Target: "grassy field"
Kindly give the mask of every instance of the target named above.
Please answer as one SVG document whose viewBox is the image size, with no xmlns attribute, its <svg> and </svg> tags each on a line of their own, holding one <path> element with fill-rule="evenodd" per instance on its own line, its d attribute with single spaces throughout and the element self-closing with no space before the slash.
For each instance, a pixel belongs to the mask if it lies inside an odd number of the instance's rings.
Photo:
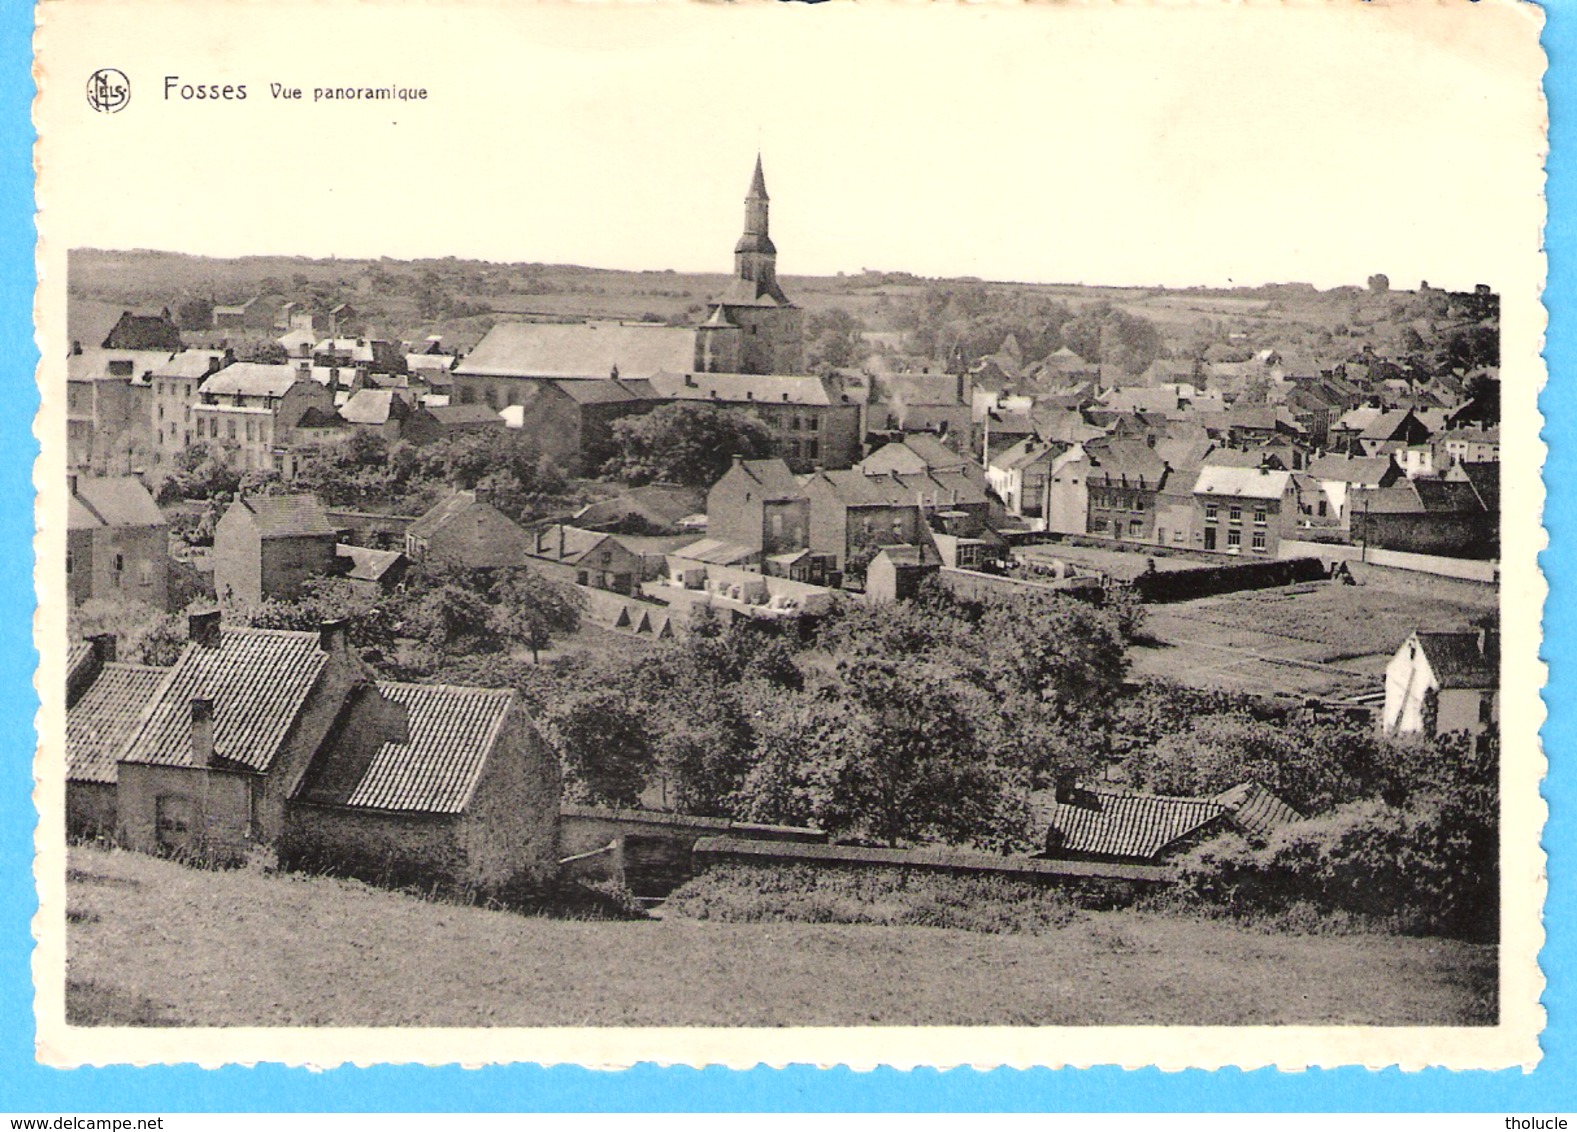
<svg viewBox="0 0 1577 1132">
<path fill-rule="evenodd" d="M 1147 607 L 1146 633 L 1150 641 L 1132 650 L 1135 675 L 1170 678 L 1190 685 L 1264 694 L 1273 692 L 1338 698 L 1378 690 L 1385 665 L 1413 630 L 1460 628 L 1493 604 L 1493 591 L 1483 586 L 1480 600 L 1470 603 L 1443 597 L 1424 589 L 1387 588 L 1374 584 L 1354 587 L 1320 583 L 1246 592 Z"/>
<path fill-rule="evenodd" d="M 431 903 L 349 882 L 252 872 L 206 873 L 135 854 L 74 849 L 68 886 L 68 1015 L 74 1024 L 429 1026 L 627 1025 L 1484 1024 L 1493 1019 L 1496 950 L 1449 941 L 1375 936 L 1299 937 L 1260 934 L 1227 924 L 1132 913 L 1085 913 L 1042 934 L 998 935 L 938 928 L 698 921 L 676 916 L 644 922 L 575 922 Z"/>
</svg>

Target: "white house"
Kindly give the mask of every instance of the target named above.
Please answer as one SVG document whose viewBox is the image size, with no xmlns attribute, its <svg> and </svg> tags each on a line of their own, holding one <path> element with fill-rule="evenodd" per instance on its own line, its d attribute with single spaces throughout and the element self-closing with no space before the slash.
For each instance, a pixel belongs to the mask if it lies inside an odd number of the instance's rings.
<svg viewBox="0 0 1577 1132">
<path fill-rule="evenodd" d="M 1499 647 L 1498 631 L 1483 629 L 1453 632 L 1414 632 L 1398 650 L 1386 669 L 1383 729 L 1387 735 L 1419 734 L 1429 736 L 1459 731 L 1477 734 L 1498 723 Z"/>
</svg>

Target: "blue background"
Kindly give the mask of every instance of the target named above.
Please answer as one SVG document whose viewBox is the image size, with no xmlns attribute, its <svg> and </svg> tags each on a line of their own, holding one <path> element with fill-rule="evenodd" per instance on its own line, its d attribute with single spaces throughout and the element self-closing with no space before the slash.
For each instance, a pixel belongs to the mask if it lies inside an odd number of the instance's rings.
<svg viewBox="0 0 1577 1132">
<path fill-rule="evenodd" d="M 1573 503 L 1577 397 L 1565 379 L 1577 350 L 1571 318 L 1577 285 L 1573 215 L 1577 88 L 1571 57 L 1577 49 L 1577 0 L 1556 0 L 1546 5 L 1547 94 L 1551 117 L 1547 242 L 1551 320 L 1546 354 L 1551 377 L 1540 403 L 1547 419 L 1546 516 L 1551 545 L 1542 560 L 1550 587 L 1543 654 L 1550 667 L 1545 743 L 1553 765 L 1545 788 L 1552 812 L 1544 837 L 1550 860 L 1544 967 L 1549 983 L 1543 1060 L 1535 1072 L 1469 1073 L 1346 1070 L 1284 1074 L 1276 1072 L 971 1071 L 700 1071 L 643 1066 L 619 1074 L 522 1066 L 481 1070 L 407 1068 L 343 1069 L 323 1074 L 272 1067 L 205 1072 L 191 1067 L 60 1071 L 38 1067 L 33 1059 L 30 917 L 37 906 L 30 873 L 35 815 L 30 798 L 36 698 L 29 679 L 37 660 L 32 641 L 32 420 L 37 406 L 31 305 L 33 300 L 31 7 L 17 0 L 0 5 L 0 324 L 0 350 L 12 396 L 0 420 L 0 607 L 0 654 L 7 662 L 0 692 L 0 827 L 0 1112 L 87 1112 L 246 1110 L 898 1110 L 1350 1110 L 1549 1112 L 1577 1108 L 1577 1076 L 1569 978 L 1573 940 L 1574 774 L 1562 764 L 1574 717 L 1561 692 L 1571 690 L 1573 533 L 1564 522 Z"/>
</svg>

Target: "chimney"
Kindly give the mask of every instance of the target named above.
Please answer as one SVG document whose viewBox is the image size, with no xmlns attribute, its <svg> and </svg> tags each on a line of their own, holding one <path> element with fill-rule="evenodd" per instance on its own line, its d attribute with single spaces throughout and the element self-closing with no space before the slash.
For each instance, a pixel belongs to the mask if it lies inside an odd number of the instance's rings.
<svg viewBox="0 0 1577 1132">
<path fill-rule="evenodd" d="M 191 738 L 190 765 L 195 768 L 208 768 L 213 764 L 215 738 L 214 705 L 212 699 L 194 698 L 190 700 L 191 723 Z"/>
<path fill-rule="evenodd" d="M 338 618 L 321 622 L 319 629 L 319 648 L 326 653 L 345 652 L 348 648 L 348 636 L 349 618 Z"/>
<path fill-rule="evenodd" d="M 732 455 L 732 465 L 735 467 L 741 467 L 743 463 L 744 459 L 743 455 L 737 453 Z"/>
<path fill-rule="evenodd" d="M 558 533 L 558 558 L 561 562 L 565 558 L 566 541 L 564 524 L 561 523 L 557 525 Z"/>
<path fill-rule="evenodd" d="M 117 635 L 111 632 L 107 632 L 91 636 L 86 639 L 92 648 L 93 655 L 100 664 L 112 663 L 116 660 L 117 652 Z"/>
<path fill-rule="evenodd" d="M 83 352 L 80 340 L 73 340 L 71 352 L 73 356 L 81 356 Z"/>
<path fill-rule="evenodd" d="M 76 472 L 68 473 L 68 492 L 70 496 L 75 497 L 78 493 L 78 477 Z"/>
<path fill-rule="evenodd" d="M 218 608 L 188 615 L 188 640 L 204 648 L 217 649 L 221 644 L 221 612 Z"/>
</svg>

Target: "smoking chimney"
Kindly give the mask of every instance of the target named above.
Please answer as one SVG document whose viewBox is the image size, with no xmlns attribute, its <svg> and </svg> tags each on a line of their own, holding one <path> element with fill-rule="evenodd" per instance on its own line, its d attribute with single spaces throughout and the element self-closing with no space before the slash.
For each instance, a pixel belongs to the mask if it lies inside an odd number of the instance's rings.
<svg viewBox="0 0 1577 1132">
<path fill-rule="evenodd" d="M 189 641 L 203 648 L 216 649 L 221 646 L 221 611 L 217 609 L 188 614 L 188 637 Z"/>
<path fill-rule="evenodd" d="M 214 705 L 212 699 L 194 698 L 190 700 L 191 723 L 191 740 L 190 765 L 195 768 L 206 768 L 212 766 L 214 755 L 215 728 L 214 719 Z"/>
</svg>

